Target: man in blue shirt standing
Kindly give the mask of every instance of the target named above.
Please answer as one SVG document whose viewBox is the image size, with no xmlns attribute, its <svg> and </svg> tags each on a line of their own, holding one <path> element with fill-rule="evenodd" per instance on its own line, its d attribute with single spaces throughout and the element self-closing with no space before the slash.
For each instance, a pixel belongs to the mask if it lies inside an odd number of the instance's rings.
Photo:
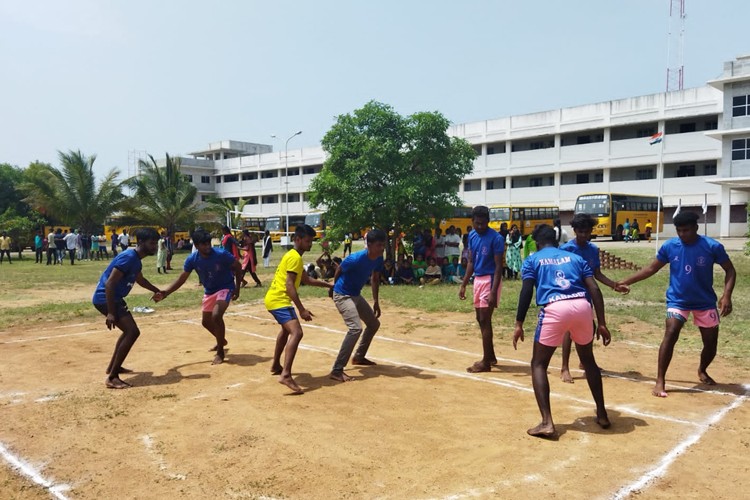
<svg viewBox="0 0 750 500">
<path fill-rule="evenodd" d="M 473 292 L 473 300 L 476 317 L 482 334 L 483 358 L 466 369 L 469 373 L 487 372 L 491 370 L 491 366 L 497 364 L 493 340 L 492 317 L 493 311 L 499 305 L 501 290 L 502 262 L 505 246 L 505 241 L 496 231 L 488 227 L 489 219 L 489 209 L 485 206 L 475 206 L 472 211 L 472 222 L 473 228 L 468 236 L 468 246 L 469 250 L 467 268 L 460 287 L 459 297 L 462 301 L 466 299 L 466 287 L 470 278 L 474 275 Z"/>
<path fill-rule="evenodd" d="M 379 283 L 384 261 L 383 256 L 386 240 L 386 233 L 378 228 L 367 232 L 365 249 L 349 255 L 337 268 L 334 277 L 334 285 L 330 293 L 348 329 L 329 377 L 334 380 L 345 382 L 355 379 L 345 373 L 344 369 L 353 351 L 358 339 L 362 336 L 359 346 L 351 359 L 353 365 L 371 366 L 377 363 L 367 359 L 366 355 L 373 338 L 380 326 Z M 361 295 L 361 291 L 368 278 L 370 279 L 373 301 L 372 308 Z M 366 326 L 363 335 L 362 320 Z"/>
<path fill-rule="evenodd" d="M 224 361 L 226 341 L 225 336 L 225 327 L 223 316 L 231 300 L 238 300 L 239 294 L 242 268 L 234 255 L 222 249 L 212 247 L 210 233 L 202 229 L 198 229 L 191 235 L 197 251 L 192 253 L 185 261 L 183 271 L 176 281 L 164 290 L 157 300 L 161 300 L 181 287 L 186 281 L 194 269 L 197 273 L 204 287 L 204 297 L 202 303 L 202 326 L 216 338 L 216 346 L 210 350 L 217 351 L 212 364 L 220 364 Z"/>
<path fill-rule="evenodd" d="M 598 247 L 590 242 L 593 227 L 597 224 L 597 220 L 589 214 L 577 213 L 570 223 L 576 237 L 559 247 L 562 250 L 576 254 L 585 260 L 593 272 L 595 279 L 601 283 L 618 292 L 624 294 L 629 293 L 629 286 L 620 286 L 602 273 Z M 562 357 L 561 378 L 564 383 L 574 383 L 569 368 L 569 361 L 572 344 L 569 332 L 565 334 L 562 349 Z M 583 369 L 582 363 L 579 368 Z"/>
<path fill-rule="evenodd" d="M 566 331 L 570 333 L 585 369 L 587 381 L 596 405 L 596 421 L 601 428 L 608 428 L 610 424 L 604 403 L 601 373 L 597 367 L 593 352 L 594 329 L 592 312 L 588 297 L 592 299 L 597 319 L 596 338 L 602 337 L 605 346 L 610 343 L 611 338 L 605 319 L 603 297 L 593 277 L 594 273 L 584 259 L 574 254 L 558 249 L 555 232 L 551 226 L 544 224 L 537 227 L 532 234 L 538 250 L 524 261 L 522 269 L 523 282 L 518 304 L 513 344 L 515 350 L 518 340 L 524 341 L 523 325 L 536 285 L 536 302 L 540 307 L 531 363 L 533 388 L 542 418 L 541 424 L 527 430 L 528 435 L 539 437 L 554 437 L 556 433 L 551 413 L 549 380 L 547 374 L 549 363 L 557 347 L 561 345 Z"/>
<path fill-rule="evenodd" d="M 140 334 L 138 327 L 124 300 L 135 283 L 155 293 L 151 299 L 155 300 L 161 292 L 146 279 L 141 274 L 142 265 L 141 260 L 147 256 L 156 255 L 159 234 L 153 228 L 144 228 L 136 231 L 137 244 L 135 249 L 130 249 L 122 252 L 113 259 L 101 276 L 92 299 L 94 307 L 106 317 L 105 323 L 109 330 L 116 326 L 123 332 L 118 339 L 110 362 L 106 372 L 108 377 L 105 383 L 107 388 L 123 389 L 131 386 L 119 378 L 120 373 L 131 373 L 129 369 L 122 367 L 123 362 Z"/>
<path fill-rule="evenodd" d="M 719 328 L 719 316 L 728 316 L 732 311 L 732 294 L 736 279 L 736 271 L 722 244 L 715 240 L 698 234 L 698 214 L 690 212 L 681 212 L 672 219 L 678 236 L 665 242 L 659 250 L 656 259 L 647 266 L 619 283 L 629 285 L 652 276 L 669 262 L 670 268 L 670 282 L 666 293 L 667 313 L 665 332 L 659 351 L 656 383 L 652 395 L 666 398 L 665 377 L 682 327 L 692 312 L 694 324 L 699 327 L 703 343 L 698 370 L 698 378 L 703 384 L 712 385 L 716 383 L 707 373 L 707 368 L 716 356 Z M 716 308 L 717 298 L 713 288 L 713 264 L 719 264 L 725 271 L 724 290 Z"/>
</svg>

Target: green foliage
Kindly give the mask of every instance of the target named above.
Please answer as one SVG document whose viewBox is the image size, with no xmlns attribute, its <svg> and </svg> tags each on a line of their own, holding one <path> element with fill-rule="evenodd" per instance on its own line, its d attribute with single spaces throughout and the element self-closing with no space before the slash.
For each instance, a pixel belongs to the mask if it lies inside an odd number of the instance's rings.
<svg viewBox="0 0 750 500">
<path fill-rule="evenodd" d="M 7 232 L 11 239 L 12 243 L 12 250 L 19 251 L 24 248 L 29 247 L 33 248 L 34 237 L 37 229 L 44 225 L 46 221 L 40 214 L 34 211 L 29 211 L 27 215 L 18 215 L 13 208 L 9 208 L 4 213 L 0 214 L 0 230 Z"/>
<path fill-rule="evenodd" d="M 41 163 L 32 163 L 24 173 L 25 180 L 20 187 L 27 195 L 24 201 L 41 213 L 87 232 L 93 232 L 104 223 L 105 218 L 118 208 L 125 197 L 121 190 L 121 184 L 117 179 L 120 172 L 116 169 L 110 170 L 97 188 L 93 167 L 96 156 L 85 156 L 79 151 L 69 151 L 68 153 L 58 152 L 62 169 L 58 170 L 47 164 Z"/>
<path fill-rule="evenodd" d="M 4 213 L 9 209 L 18 214 L 24 214 L 29 208 L 27 204 L 23 201 L 24 195 L 20 188 L 23 181 L 24 171 L 19 168 L 3 162 L 0 166 L 0 214 Z"/>
<path fill-rule="evenodd" d="M 226 225 L 226 215 L 228 211 L 236 211 L 241 212 L 247 203 L 247 199 L 239 198 L 235 206 L 234 200 L 220 198 L 211 196 L 206 201 L 206 211 L 217 216 L 216 222 L 222 225 Z M 242 224 L 241 214 L 233 213 L 231 215 L 231 228 L 240 228 Z"/>
<path fill-rule="evenodd" d="M 192 228 L 196 218 L 201 211 L 195 203 L 197 188 L 190 183 L 185 175 L 180 172 L 180 158 L 172 158 L 167 154 L 165 167 L 159 167 L 153 156 L 149 155 L 149 161 L 139 160 L 140 175 L 129 179 L 125 182 L 134 192 L 133 196 L 129 201 L 124 210 L 125 214 L 131 216 L 140 223 L 149 225 L 164 226 L 173 236 L 177 226 Z"/>
<path fill-rule="evenodd" d="M 454 206 L 458 206 L 457 187 L 463 178 L 472 172 L 475 152 L 466 140 L 448 136 L 446 130 L 451 123 L 439 112 L 421 112 L 405 117 L 398 114 L 388 105 L 372 101 L 350 114 L 341 115 L 323 139 L 322 146 L 329 156 L 321 172 L 312 182 L 310 188 L 310 202 L 313 207 L 325 206 L 328 219 L 327 237 L 331 241 L 340 241 L 345 232 L 371 227 L 377 227 L 397 234 L 412 227 L 429 225 L 434 217 L 446 217 Z"/>
</svg>

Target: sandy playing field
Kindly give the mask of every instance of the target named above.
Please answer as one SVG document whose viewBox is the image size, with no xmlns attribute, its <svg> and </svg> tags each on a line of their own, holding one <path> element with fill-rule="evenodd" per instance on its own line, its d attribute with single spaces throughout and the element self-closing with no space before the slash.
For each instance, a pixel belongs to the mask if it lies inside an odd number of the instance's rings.
<svg viewBox="0 0 750 500">
<path fill-rule="evenodd" d="M 326 378 L 344 333 L 344 326 L 331 301 L 312 298 L 305 303 L 317 316 L 305 326 L 305 337 L 295 364 L 295 378 L 307 391 L 294 397 L 269 372 L 277 326 L 259 302 L 232 304 L 227 317 L 229 348 L 226 364 L 210 366 L 212 338 L 201 328 L 198 309 L 136 316 L 142 333 L 126 364 L 137 373 L 122 376 L 136 387 L 121 391 L 104 389 L 104 372 L 116 337 L 102 321 L 0 331 L 0 405 L 2 409 L 0 487 L 2 498 L 257 498 L 623 498 L 640 493 L 644 498 L 739 498 L 746 494 L 750 469 L 750 370 L 718 358 L 709 372 L 722 384 L 712 388 L 696 384 L 697 352 L 678 349 L 669 372 L 669 399 L 650 396 L 657 356 L 654 347 L 622 339 L 594 350 L 605 371 L 604 390 L 613 428 L 602 431 L 594 422 L 593 404 L 581 371 L 572 385 L 559 381 L 559 355 L 550 369 L 553 412 L 560 436 L 556 441 L 528 437 L 524 431 L 540 421 L 529 376 L 533 314 L 527 322 L 527 340 L 517 352 L 512 349 L 509 330 L 499 329 L 496 345 L 501 362 L 494 372 L 474 375 L 464 372 L 480 353 L 479 333 L 471 314 L 430 314 L 384 305 L 383 324 L 369 354 L 379 365 L 349 370 L 358 380 L 342 385 Z M 662 322 L 630 325 L 631 329 L 650 329 L 660 337 Z M 18 470 L 44 484 L 36 486 Z"/>
</svg>

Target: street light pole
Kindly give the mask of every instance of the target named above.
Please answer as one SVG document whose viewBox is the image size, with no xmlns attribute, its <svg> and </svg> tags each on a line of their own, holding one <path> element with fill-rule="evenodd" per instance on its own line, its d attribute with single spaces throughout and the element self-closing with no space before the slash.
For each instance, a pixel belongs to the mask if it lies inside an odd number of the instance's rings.
<svg viewBox="0 0 750 500">
<path fill-rule="evenodd" d="M 288 145 L 290 140 L 296 136 L 301 134 L 303 132 L 300 130 L 293 134 L 286 140 L 285 147 L 285 176 L 286 188 L 285 201 L 286 209 L 285 214 L 286 222 L 285 226 L 286 228 L 287 246 L 289 243 L 289 235 L 290 231 L 289 226 L 289 202 L 288 198 L 289 192 L 288 167 Z"/>
</svg>

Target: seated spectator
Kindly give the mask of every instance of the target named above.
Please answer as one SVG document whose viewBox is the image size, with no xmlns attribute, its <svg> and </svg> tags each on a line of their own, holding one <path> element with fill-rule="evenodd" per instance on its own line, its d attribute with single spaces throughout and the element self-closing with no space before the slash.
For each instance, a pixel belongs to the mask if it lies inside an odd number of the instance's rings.
<svg viewBox="0 0 750 500">
<path fill-rule="evenodd" d="M 383 266 L 383 270 L 381 273 L 381 284 L 385 284 L 394 285 L 394 280 L 396 277 L 396 270 L 394 265 L 391 259 L 385 259 Z"/>
<path fill-rule="evenodd" d="M 452 258 L 452 262 L 447 258 L 444 259 L 444 263 L 441 269 L 442 273 L 443 281 L 446 283 L 454 283 L 453 278 L 456 273 L 456 267 L 458 264 L 458 258 L 459 257 L 455 256 Z"/>
<path fill-rule="evenodd" d="M 336 268 L 332 259 L 328 251 L 324 250 L 320 257 L 315 261 L 320 270 L 320 279 L 327 281 L 331 280 L 334 277 Z"/>
<path fill-rule="evenodd" d="M 465 276 L 468 264 L 468 260 L 466 258 L 462 258 L 460 262 L 456 267 L 456 272 L 454 278 L 454 282 L 460 284 Z"/>
<path fill-rule="evenodd" d="M 411 264 L 415 278 L 420 279 L 425 275 L 425 271 L 427 267 L 427 263 L 424 258 L 424 255 L 415 253 L 414 261 Z"/>
<path fill-rule="evenodd" d="M 420 279 L 420 284 L 425 285 L 435 285 L 440 283 L 442 278 L 441 268 L 438 266 L 435 258 L 431 257 L 429 260 L 429 264 L 426 269 L 424 275 Z"/>
<path fill-rule="evenodd" d="M 316 269 L 315 264 L 311 263 L 310 263 L 307 268 L 307 274 L 310 278 L 315 279 L 319 279 L 319 274 Z"/>
<path fill-rule="evenodd" d="M 398 284 L 406 284 L 410 285 L 415 283 L 415 277 L 411 266 L 411 262 L 408 257 L 399 268 L 398 271 Z"/>
</svg>

